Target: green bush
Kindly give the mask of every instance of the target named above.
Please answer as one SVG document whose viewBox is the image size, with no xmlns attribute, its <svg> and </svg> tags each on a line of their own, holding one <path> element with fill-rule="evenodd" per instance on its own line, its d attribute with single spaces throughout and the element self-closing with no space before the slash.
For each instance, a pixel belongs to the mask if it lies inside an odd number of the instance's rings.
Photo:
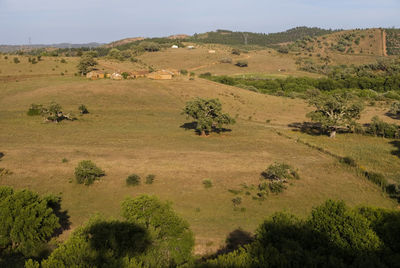
<svg viewBox="0 0 400 268">
<path fill-rule="evenodd" d="M 285 47 L 280 47 L 277 51 L 280 53 L 284 54 L 288 54 L 289 52 L 289 51 L 288 47 L 284 46 Z"/>
<path fill-rule="evenodd" d="M 209 72 L 205 72 L 207 73 L 203 73 L 198 76 L 201 78 L 209 78 L 213 75 Z"/>
<path fill-rule="evenodd" d="M 152 174 L 150 174 L 146 176 L 146 178 L 145 183 L 148 184 L 152 184 L 154 181 L 156 176 Z"/>
<path fill-rule="evenodd" d="M 121 77 L 122 75 L 123 79 L 127 79 L 129 77 L 129 73 L 127 72 L 123 72 L 122 74 L 121 72 Z"/>
<path fill-rule="evenodd" d="M 348 157 L 342 157 L 339 161 L 344 164 L 348 165 L 352 167 L 356 167 L 357 165 L 356 161 L 352 158 L 347 156 Z"/>
<path fill-rule="evenodd" d="M 82 184 L 89 185 L 93 183 L 96 180 L 105 175 L 104 171 L 97 167 L 92 161 L 88 160 L 84 160 L 80 162 L 79 162 L 78 166 L 75 169 L 75 177 L 78 184 Z"/>
<path fill-rule="evenodd" d="M 20 60 L 16 57 L 14 57 L 13 60 L 15 64 L 21 63 L 20 62 Z"/>
<path fill-rule="evenodd" d="M 373 172 L 365 172 L 365 174 L 366 178 L 375 184 L 379 186 L 383 189 L 387 189 L 386 188 L 388 185 L 388 181 L 386 179 L 382 174 Z"/>
<path fill-rule="evenodd" d="M 127 186 L 135 186 L 139 185 L 141 181 L 141 177 L 139 175 L 135 174 L 133 174 L 129 175 L 126 179 L 126 182 Z"/>
<path fill-rule="evenodd" d="M 211 188 L 213 185 L 211 180 L 209 179 L 205 179 L 207 180 L 203 180 L 203 182 L 202 182 L 204 186 L 204 188 Z"/>
<path fill-rule="evenodd" d="M 261 177 L 264 179 L 267 179 L 271 181 L 285 181 L 289 179 L 299 179 L 299 176 L 297 172 L 289 165 L 285 163 L 274 163 L 269 166 L 266 170 L 261 173 Z"/>
<path fill-rule="evenodd" d="M 78 107 L 78 108 L 80 112 L 80 114 L 88 114 L 89 112 L 87 108 L 84 104 L 83 104 Z"/>
<path fill-rule="evenodd" d="M 43 105 L 39 104 L 31 104 L 31 105 L 27 113 L 27 115 L 32 116 L 34 116 L 41 115 L 43 107 Z"/>
<path fill-rule="evenodd" d="M 189 72 L 185 69 L 181 69 L 180 71 L 181 75 L 185 75 L 185 77 L 188 73 Z"/>
<path fill-rule="evenodd" d="M 383 121 L 376 116 L 372 118 L 372 121 L 366 129 L 366 133 L 371 135 L 383 137 L 388 138 L 399 138 L 400 136 L 400 127 L 395 124 L 390 124 Z"/>
<path fill-rule="evenodd" d="M 280 182 L 271 182 L 268 184 L 268 188 L 271 193 L 275 193 L 276 194 L 281 193 L 287 188 L 282 181 L 278 181 Z"/>
</svg>

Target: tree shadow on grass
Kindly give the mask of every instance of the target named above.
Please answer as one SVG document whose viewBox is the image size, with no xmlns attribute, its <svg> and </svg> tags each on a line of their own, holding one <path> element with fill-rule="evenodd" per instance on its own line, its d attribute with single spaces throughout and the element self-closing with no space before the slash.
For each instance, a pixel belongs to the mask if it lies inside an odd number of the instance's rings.
<svg viewBox="0 0 400 268">
<path fill-rule="evenodd" d="M 62 234 L 65 230 L 69 230 L 70 228 L 71 223 L 70 221 L 70 217 L 67 210 L 62 210 L 61 207 L 61 198 L 59 197 L 53 197 L 48 201 L 49 207 L 51 207 L 56 216 L 58 217 L 59 221 L 60 227 L 55 230 L 52 236 L 56 237 Z"/>
<path fill-rule="evenodd" d="M 241 229 L 242 228 L 239 228 L 229 233 L 225 241 L 225 245 L 216 252 L 209 256 L 204 257 L 203 260 L 215 259 L 216 258 L 220 255 L 226 254 L 234 251 L 244 246 L 253 242 L 254 241 L 254 237 L 251 233 Z"/>
<path fill-rule="evenodd" d="M 89 239 L 90 247 L 98 253 L 97 256 L 96 262 L 101 265 L 107 262 L 106 257 L 111 253 L 116 259 L 126 256 L 134 257 L 133 256 L 142 254 L 149 247 L 151 242 L 150 237 L 146 229 L 137 224 L 128 222 L 112 221 L 110 222 L 100 222 L 96 223 L 89 228 L 87 232 Z"/>
<path fill-rule="evenodd" d="M 291 127 L 293 131 L 299 131 L 313 136 L 317 136 L 326 135 L 326 133 L 321 129 L 321 125 L 317 123 L 308 122 L 304 122 L 300 123 L 301 122 L 296 122 L 288 125 L 288 127 Z"/>
<path fill-rule="evenodd" d="M 186 130 L 193 130 L 197 135 L 201 135 L 201 133 L 198 129 L 197 131 L 197 122 L 194 121 L 192 122 L 185 123 L 179 127 L 182 128 Z M 225 132 L 229 132 L 233 131 L 231 129 L 223 128 L 212 127 L 212 128 L 211 132 L 207 131 L 206 130 L 206 135 L 208 135 L 211 133 L 217 133 L 219 134 Z"/>
<path fill-rule="evenodd" d="M 4 156 L 5 154 L 2 152 L 0 152 L 0 162 L 1 160 Z"/>
<path fill-rule="evenodd" d="M 385 115 L 393 119 L 395 119 L 399 120 L 400 118 L 400 114 L 395 114 L 390 112 L 386 112 Z"/>
<path fill-rule="evenodd" d="M 400 158 L 400 141 L 396 141 L 398 140 L 394 141 L 391 141 L 390 144 L 394 146 L 395 148 L 396 146 L 396 150 L 393 150 L 391 153 L 396 156 Z"/>
</svg>

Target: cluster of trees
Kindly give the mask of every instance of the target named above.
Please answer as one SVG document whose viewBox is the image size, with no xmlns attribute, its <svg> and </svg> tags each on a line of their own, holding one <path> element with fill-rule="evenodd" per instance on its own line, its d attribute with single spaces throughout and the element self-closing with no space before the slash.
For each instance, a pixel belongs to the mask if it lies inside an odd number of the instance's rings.
<svg viewBox="0 0 400 268">
<path fill-rule="evenodd" d="M 53 101 L 54 102 L 50 102 L 50 104 L 46 106 L 41 104 L 31 104 L 31 105 L 27 113 L 27 115 L 31 116 L 35 116 L 40 115 L 43 117 L 46 122 L 53 122 L 57 123 L 63 120 L 72 120 L 70 121 L 76 120 L 76 117 L 75 117 L 70 113 L 65 114 L 63 113 L 61 105 Z M 78 107 L 78 108 L 82 114 L 88 113 L 87 108 L 83 105 L 82 105 Z"/>
<path fill-rule="evenodd" d="M 258 227 L 255 236 L 244 239 L 247 244 L 237 247 L 227 247 L 228 251 L 209 259 L 196 261 L 193 255 L 194 238 L 187 222 L 175 213 L 168 202 L 163 202 L 154 196 L 143 195 L 125 199 L 121 207 L 122 220 L 108 219 L 98 215 L 92 218 L 84 225 L 76 229 L 68 239 L 47 255 L 42 255 L 40 251 L 50 238 L 60 234 L 60 228 L 64 225 L 60 210 L 60 199 L 53 196 L 42 197 L 28 190 L 16 191 L 9 187 L 2 186 L 0 190 L 0 265 L 5 266 L 12 264 L 17 267 L 18 260 L 25 259 L 25 267 L 156 267 L 396 267 L 400 259 L 400 211 L 366 207 L 349 208 L 343 201 L 328 201 L 313 209 L 309 217 L 305 219 L 300 219 L 291 214 L 279 212 L 271 216 Z M 268 174 L 293 177 L 293 172 L 287 173 L 287 169 L 269 170 Z"/>
<path fill-rule="evenodd" d="M 308 267 L 397 267 L 400 259 L 400 212 L 368 207 L 349 208 L 344 202 L 329 200 L 322 205 L 313 209 L 308 219 L 302 220 L 288 213 L 276 213 L 258 227 L 254 242 L 244 246 L 230 253 L 219 256 L 207 262 L 202 267 Z"/>
<path fill-rule="evenodd" d="M 281 43 L 292 42 L 307 36 L 312 37 L 319 36 L 331 33 L 336 31 L 331 30 L 327 30 L 315 27 L 297 27 L 288 30 L 284 32 L 265 34 L 261 33 L 241 32 L 235 32 L 227 30 L 218 30 L 214 32 L 209 32 L 202 34 L 196 34 L 188 40 L 193 42 L 206 43 L 212 43 L 230 45 L 248 45 L 269 46 Z"/>
<path fill-rule="evenodd" d="M 400 55 L 400 29 L 396 29 L 392 28 L 390 29 L 385 29 L 386 34 L 386 38 L 387 54 L 390 55 Z"/>
<path fill-rule="evenodd" d="M 49 267 L 175 267 L 192 263 L 193 259 L 192 253 L 194 244 L 194 238 L 187 222 L 181 218 L 174 212 L 169 203 L 163 202 L 153 196 L 142 195 L 135 198 L 127 198 L 122 204 L 122 214 L 123 220 L 111 220 L 98 216 L 91 219 L 88 223 L 74 231 L 70 238 L 51 253 L 49 257 L 40 261 L 40 266 L 45 268 Z M 25 267 L 39 267 L 39 260 L 30 259 L 26 262 Z"/>
<path fill-rule="evenodd" d="M 292 95 L 292 93 L 304 93 L 302 94 L 296 94 L 300 97 L 308 97 L 308 93 L 315 94 L 316 90 L 323 92 L 330 92 L 339 90 L 348 91 L 354 91 L 359 96 L 378 100 L 378 99 L 383 97 L 400 100 L 400 74 L 393 75 L 359 76 L 348 75 L 346 76 L 337 76 L 329 78 L 292 77 L 288 77 L 284 79 L 247 78 L 223 76 L 209 76 L 205 78 L 224 84 L 241 87 L 245 88 L 251 86 L 261 93 L 288 96 Z"/>
</svg>

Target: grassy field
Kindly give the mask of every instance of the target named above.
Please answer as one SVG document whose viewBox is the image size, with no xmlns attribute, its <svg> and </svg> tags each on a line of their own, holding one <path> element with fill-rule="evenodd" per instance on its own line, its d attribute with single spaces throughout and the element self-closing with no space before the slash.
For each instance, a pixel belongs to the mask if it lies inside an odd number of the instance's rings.
<svg viewBox="0 0 400 268">
<path fill-rule="evenodd" d="M 192 81 L 182 78 L 170 81 L 133 80 L 123 81 L 102 80 L 90 81 L 77 77 L 40 77 L 14 82 L 0 84 L 0 138 L 1 150 L 5 155 L 0 163 L 2 167 L 10 169 L 14 174 L 0 178 L 0 184 L 32 189 L 41 193 L 61 194 L 64 209 L 71 215 L 72 229 L 86 221 L 91 215 L 98 212 L 110 216 L 119 217 L 121 200 L 128 196 L 135 196 L 142 193 L 155 194 L 166 200 L 173 202 L 173 206 L 190 224 L 196 236 L 196 254 L 210 252 L 220 246 L 228 233 L 239 227 L 252 231 L 266 217 L 276 211 L 285 210 L 301 216 L 328 198 L 343 199 L 351 205 L 366 204 L 385 207 L 395 207 L 394 203 L 383 195 L 379 189 L 332 158 L 289 139 L 277 135 L 270 126 L 285 129 L 289 123 L 305 120 L 304 114 L 310 109 L 302 101 L 263 95 L 198 79 Z M 238 123 L 232 127 L 232 131 L 203 138 L 195 135 L 192 131 L 179 127 L 189 121 L 180 113 L 185 101 L 197 96 L 220 98 L 227 112 L 237 117 Z M 241 183 L 257 184 L 262 170 L 275 161 L 284 161 L 297 168 L 302 179 L 293 185 L 283 194 L 270 196 L 262 203 L 243 195 L 242 207 L 246 207 L 246 212 L 234 211 L 231 199 L 235 197 L 227 189 L 238 189 Z M 85 103 L 91 113 L 74 122 L 44 123 L 40 117 L 30 117 L 25 114 L 31 103 L 47 103 L 53 100 L 61 104 L 66 112 L 77 112 L 78 104 Z M 75 166 L 83 159 L 91 159 L 106 171 L 106 176 L 99 182 L 87 187 L 71 182 Z M 149 174 L 156 174 L 155 184 L 136 187 L 125 187 L 125 178 L 133 172 L 143 177 Z M 205 190 L 202 184 L 203 179 L 212 179 L 214 186 Z M 63 158 L 69 159 L 67 163 L 62 163 Z"/>
</svg>

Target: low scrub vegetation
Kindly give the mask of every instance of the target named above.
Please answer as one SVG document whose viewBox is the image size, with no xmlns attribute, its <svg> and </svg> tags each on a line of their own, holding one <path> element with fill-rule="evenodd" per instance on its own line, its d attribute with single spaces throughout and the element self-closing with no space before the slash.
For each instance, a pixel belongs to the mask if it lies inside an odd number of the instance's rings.
<svg viewBox="0 0 400 268">
<path fill-rule="evenodd" d="M 79 162 L 78 166 L 75 169 L 75 174 L 76 182 L 79 184 L 89 185 L 94 183 L 94 181 L 99 179 L 106 174 L 105 173 L 105 172 L 94 164 L 92 161 L 88 160 L 84 160 L 80 162 Z"/>
<path fill-rule="evenodd" d="M 135 174 L 133 174 L 129 175 L 126 179 L 126 182 L 127 186 L 135 186 L 140 185 L 141 181 L 141 177 L 139 175 Z"/>
</svg>

